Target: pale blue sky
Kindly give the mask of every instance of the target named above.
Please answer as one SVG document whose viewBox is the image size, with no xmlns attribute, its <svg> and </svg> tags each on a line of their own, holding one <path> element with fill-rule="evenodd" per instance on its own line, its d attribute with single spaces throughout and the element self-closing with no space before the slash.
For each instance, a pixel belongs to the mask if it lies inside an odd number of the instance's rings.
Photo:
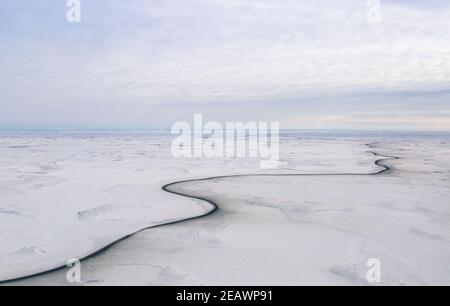
<svg viewBox="0 0 450 306">
<path fill-rule="evenodd" d="M 1 0 L 0 7 L 0 128 L 169 128 L 175 121 L 192 119 L 194 111 L 204 113 L 205 120 L 262 120 L 281 121 L 281 128 L 333 128 L 450 130 L 450 5 L 444 0 L 423 1 L 381 0 L 381 24 L 368 23 L 366 0 L 329 1 L 275 0 L 82 0 L 82 23 L 70 25 L 66 20 L 66 0 Z"/>
</svg>

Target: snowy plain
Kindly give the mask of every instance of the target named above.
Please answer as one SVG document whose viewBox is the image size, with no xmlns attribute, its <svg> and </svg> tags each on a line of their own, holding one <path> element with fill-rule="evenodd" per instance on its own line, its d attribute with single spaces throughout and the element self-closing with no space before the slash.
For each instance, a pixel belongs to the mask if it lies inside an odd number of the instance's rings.
<svg viewBox="0 0 450 306">
<path fill-rule="evenodd" d="M 23 277 L 64 266 L 69 258 L 83 258 L 124 237 L 145 228 L 206 214 L 213 209 L 209 203 L 168 193 L 160 189 L 163 185 L 177 181 L 236 174 L 323 174 L 308 176 L 255 176 L 224 178 L 178 184 L 171 186 L 174 191 L 210 199 L 220 207 L 215 213 L 199 219 L 147 229 L 126 239 L 82 262 L 82 285 L 366 285 L 367 259 L 377 258 L 381 261 L 382 285 L 450 284 L 450 137 L 446 135 L 383 134 L 284 132 L 281 138 L 281 164 L 279 170 L 260 170 L 258 159 L 174 159 L 170 152 L 171 136 L 164 133 L 112 132 L 69 132 L 16 133 L 4 132 L 0 136 L 0 281 Z M 66 285 L 65 268 L 50 273 L 5 284 L 26 285 Z M 384 156 L 400 157 L 384 161 L 392 170 L 376 175 L 366 175 L 383 170 L 374 162 Z"/>
</svg>

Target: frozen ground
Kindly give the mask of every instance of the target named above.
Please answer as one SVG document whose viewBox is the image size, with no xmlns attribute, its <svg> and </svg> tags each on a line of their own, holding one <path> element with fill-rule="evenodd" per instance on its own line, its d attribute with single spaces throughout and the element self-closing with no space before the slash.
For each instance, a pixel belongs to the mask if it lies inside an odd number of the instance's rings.
<svg viewBox="0 0 450 306">
<path fill-rule="evenodd" d="M 216 285 L 291 285 L 314 284 L 339 285 L 366 284 L 366 261 L 370 258 L 379 258 L 382 265 L 382 284 L 450 284 L 450 192 L 449 137 L 444 135 L 430 137 L 358 135 L 304 134 L 290 133 L 282 137 L 282 167 L 273 173 L 358 173 L 362 175 L 322 176 L 286 176 L 225 178 L 174 185 L 171 190 L 195 196 L 205 197 L 220 205 L 217 212 L 204 218 L 145 230 L 82 262 L 82 284 L 189 285 L 193 284 Z M 207 203 L 170 194 L 161 190 L 162 185 L 175 181 L 221 175 L 268 172 L 258 169 L 258 160 L 176 160 L 171 157 L 169 147 L 170 137 L 156 134 L 91 134 L 5 134 L 0 139 L 0 244 L 0 279 L 9 279 L 39 272 L 63 265 L 67 259 L 84 257 L 126 235 L 146 227 L 207 213 L 212 207 Z M 368 152 L 367 143 L 378 143 L 371 150 L 386 155 L 395 155 L 401 159 L 386 161 L 394 170 L 375 176 L 363 175 L 381 170 L 373 161 L 379 158 Z M 65 269 L 11 284 L 65 284 Z"/>
</svg>

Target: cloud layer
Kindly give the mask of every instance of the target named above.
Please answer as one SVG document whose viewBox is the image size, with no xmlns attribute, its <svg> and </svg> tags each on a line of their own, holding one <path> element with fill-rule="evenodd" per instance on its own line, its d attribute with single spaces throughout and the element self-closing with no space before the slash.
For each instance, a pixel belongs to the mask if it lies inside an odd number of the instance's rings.
<svg viewBox="0 0 450 306">
<path fill-rule="evenodd" d="M 370 23 L 367 19 L 367 3 L 363 0 L 338 1 L 264 0 L 136 0 L 121 2 L 101 0 L 82 1 L 82 24 L 67 24 L 65 1 L 21 1 L 5 0 L 0 5 L 0 59 L 0 122 L 2 127 L 163 127 L 169 127 L 174 121 L 191 119 L 193 112 L 202 112 L 216 120 L 251 120 L 275 118 L 287 127 L 305 127 L 313 118 L 316 126 L 330 127 L 330 116 L 335 118 L 331 127 L 379 128 L 401 126 L 424 129 L 423 118 L 441 118 L 439 129 L 450 129 L 447 116 L 450 109 L 450 8 L 447 1 L 433 1 L 429 2 L 390 0 L 381 1 L 381 23 Z M 375 112 L 379 118 L 370 124 L 348 123 L 349 116 L 373 118 Z"/>
</svg>

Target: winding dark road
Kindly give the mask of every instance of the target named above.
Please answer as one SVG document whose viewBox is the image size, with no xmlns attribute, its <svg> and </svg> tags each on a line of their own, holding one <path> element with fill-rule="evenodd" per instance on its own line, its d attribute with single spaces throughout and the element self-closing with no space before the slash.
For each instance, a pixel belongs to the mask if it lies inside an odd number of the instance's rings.
<svg viewBox="0 0 450 306">
<path fill-rule="evenodd" d="M 383 163 L 388 160 L 397 159 L 399 157 L 382 155 L 373 151 L 369 151 L 367 152 L 382 158 L 375 160 L 375 164 L 383 169 L 379 171 L 370 173 L 352 173 L 308 174 L 298 174 L 294 173 L 278 174 L 248 174 L 232 175 L 216 176 L 198 179 L 183 180 L 170 183 L 162 186 L 162 191 L 192 199 L 200 200 L 206 202 L 211 205 L 211 210 L 202 215 L 187 218 L 166 223 L 143 228 L 133 233 L 127 235 L 103 247 L 97 251 L 79 260 L 85 260 L 98 255 L 115 245 L 136 234 L 149 229 L 154 228 L 176 224 L 206 217 L 216 212 L 220 208 L 217 204 L 207 198 L 186 194 L 178 191 L 172 190 L 172 187 L 181 184 L 220 179 L 244 177 L 270 177 L 293 176 L 357 176 L 378 175 L 390 171 L 391 167 Z M 27 279 L 39 276 L 66 268 L 68 266 L 60 266 L 39 273 L 28 275 L 28 276 L 5 280 L 0 280 L 0 284 Z M 375 143 L 365 145 L 374 150 Z"/>
</svg>

